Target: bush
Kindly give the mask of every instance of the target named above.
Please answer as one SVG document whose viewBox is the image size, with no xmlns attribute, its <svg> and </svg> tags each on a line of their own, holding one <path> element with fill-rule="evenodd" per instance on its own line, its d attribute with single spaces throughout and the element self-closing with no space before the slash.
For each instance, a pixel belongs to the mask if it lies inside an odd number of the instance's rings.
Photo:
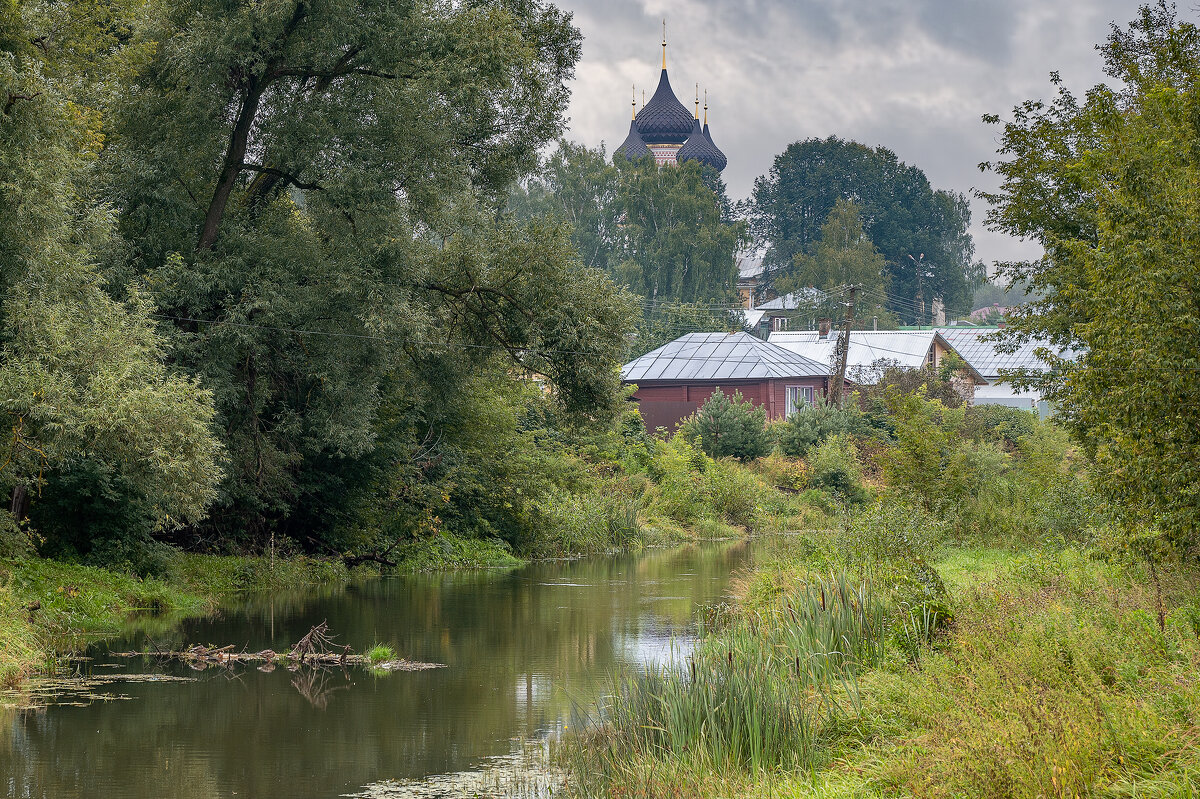
<svg viewBox="0 0 1200 799">
<path fill-rule="evenodd" d="M 849 505 L 861 504 L 870 497 L 863 483 L 861 469 L 858 459 L 857 448 L 849 436 L 835 435 L 828 438 L 814 450 L 810 463 L 812 474 L 809 484 L 828 492 L 840 501 Z"/>
<path fill-rule="evenodd" d="M 1010 450 L 1015 449 L 1022 438 L 1033 435 L 1038 419 L 1035 412 L 999 405 L 980 405 L 968 407 L 965 412 L 962 433 L 965 438 L 998 443 Z"/>
<path fill-rule="evenodd" d="M 740 392 L 735 391 L 732 397 L 727 397 L 718 389 L 699 409 L 695 422 L 695 429 L 702 450 L 712 458 L 734 457 L 744 461 L 754 459 L 766 454 L 769 448 L 765 428 L 766 411 L 743 398 Z"/>
<path fill-rule="evenodd" d="M 785 422 L 773 426 L 777 443 L 784 454 L 795 457 L 804 457 L 811 448 L 821 443 L 832 435 L 866 435 L 871 431 L 860 409 L 852 403 L 843 408 L 828 404 L 821 398 L 816 404 L 792 414 Z"/>
<path fill-rule="evenodd" d="M 762 501 L 763 487 L 755 475 L 730 462 L 718 462 L 705 473 L 705 496 L 714 514 L 728 523 L 752 529 L 760 505 Z"/>
</svg>

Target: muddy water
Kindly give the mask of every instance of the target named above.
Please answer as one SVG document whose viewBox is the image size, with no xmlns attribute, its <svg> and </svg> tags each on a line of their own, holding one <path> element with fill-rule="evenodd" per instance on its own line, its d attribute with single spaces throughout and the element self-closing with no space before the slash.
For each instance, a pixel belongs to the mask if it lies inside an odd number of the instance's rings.
<svg viewBox="0 0 1200 799">
<path fill-rule="evenodd" d="M 0 714 L 0 796 L 137 798 L 338 797 L 387 781 L 425 779 L 476 769 L 495 757 L 554 734 L 569 718 L 572 704 L 592 702 L 613 670 L 676 658 L 686 648 L 697 608 L 721 600 L 733 572 L 749 561 L 747 544 L 726 542 L 623 557 L 536 564 L 514 571 L 385 578 L 334 590 L 246 598 L 212 618 L 189 623 L 172 633 L 114 642 L 90 652 L 80 671 L 100 679 L 82 696 L 67 696 L 42 709 Z M 236 644 L 238 648 L 284 650 L 323 619 L 341 643 L 362 651 L 377 642 L 388 644 L 403 658 L 446 664 L 432 671 L 375 675 L 365 668 L 263 672 L 253 667 L 198 671 L 153 659 L 120 660 L 107 653 L 150 645 L 168 649 L 192 643 Z M 146 674 L 185 679 L 155 680 Z"/>
</svg>

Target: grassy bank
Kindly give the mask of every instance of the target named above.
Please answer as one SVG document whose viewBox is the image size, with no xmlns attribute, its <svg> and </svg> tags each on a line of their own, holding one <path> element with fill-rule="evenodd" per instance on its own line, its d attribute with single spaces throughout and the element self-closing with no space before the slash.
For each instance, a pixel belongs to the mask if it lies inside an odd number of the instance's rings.
<svg viewBox="0 0 1200 799">
<path fill-rule="evenodd" d="M 1048 547 L 1025 553 L 951 544 L 933 565 L 952 567 L 958 578 L 941 601 L 947 622 L 904 600 L 895 583 L 813 570 L 800 542 L 790 542 L 773 562 L 743 581 L 742 592 L 687 665 L 617 677 L 608 700 L 564 749 L 576 795 L 637 796 L 859 797 L 864 796 L 1195 796 L 1200 789 L 1200 604 L 1196 573 L 1178 568 L 1160 576 L 1164 625 L 1158 626 L 1158 598 L 1144 569 L 1115 565 L 1077 547 Z"/>
<path fill-rule="evenodd" d="M 33 558 L 0 562 L 0 685 L 11 685 L 53 666 L 57 655 L 74 650 L 95 638 L 140 628 L 164 631 L 182 619 L 212 612 L 224 597 L 241 590 L 274 590 L 297 585 L 346 582 L 354 576 L 342 563 L 301 558 L 280 559 L 199 555 L 173 552 L 162 575 L 147 579 L 97 567 Z"/>
<path fill-rule="evenodd" d="M 883 797 L 1200 796 L 1200 572 L 1163 550 L 1141 547 L 1116 528 L 1092 492 L 1088 465 L 1053 426 L 1012 411 L 950 409 L 917 393 L 893 396 L 874 418 L 853 410 L 810 421 L 805 456 L 761 458 L 747 469 L 769 485 L 791 485 L 784 515 L 803 532 L 775 540 L 739 582 L 728 606 L 707 615 L 699 647 L 685 664 L 614 676 L 607 698 L 578 718 L 560 751 L 571 789 L 578 796 Z"/>
</svg>

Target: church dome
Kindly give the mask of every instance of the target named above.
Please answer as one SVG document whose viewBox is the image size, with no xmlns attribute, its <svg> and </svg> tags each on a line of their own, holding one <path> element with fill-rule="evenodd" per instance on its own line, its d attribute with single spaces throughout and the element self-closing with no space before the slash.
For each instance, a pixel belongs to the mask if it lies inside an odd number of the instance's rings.
<svg viewBox="0 0 1200 799">
<path fill-rule="evenodd" d="M 619 156 L 624 157 L 630 160 L 635 160 L 651 154 L 650 150 L 639 134 L 635 126 L 635 122 L 631 121 L 629 132 L 625 140 L 613 153 L 614 159 Z"/>
<path fill-rule="evenodd" d="M 671 87 L 665 67 L 661 71 L 659 84 L 652 98 L 636 115 L 635 124 L 637 132 L 645 144 L 681 144 L 688 138 L 694 118 L 676 97 Z"/>
<path fill-rule="evenodd" d="M 727 166 L 727 159 L 724 153 L 716 146 L 711 137 L 707 119 L 703 126 L 702 131 L 704 137 L 707 141 L 716 157 L 718 162 L 713 165 L 718 171 L 722 171 Z M 707 118 L 707 104 L 704 112 Z"/>
<path fill-rule="evenodd" d="M 686 141 L 679 150 L 676 157 L 679 163 L 694 160 L 720 171 L 726 166 L 726 158 L 711 142 L 704 133 L 698 119 L 693 119 L 691 132 Z"/>
</svg>

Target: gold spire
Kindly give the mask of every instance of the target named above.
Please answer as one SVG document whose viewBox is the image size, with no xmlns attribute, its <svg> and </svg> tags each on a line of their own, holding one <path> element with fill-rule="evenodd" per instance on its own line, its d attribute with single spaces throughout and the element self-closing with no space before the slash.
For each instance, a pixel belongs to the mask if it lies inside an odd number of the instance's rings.
<svg viewBox="0 0 1200 799">
<path fill-rule="evenodd" d="M 667 46 L 666 33 L 666 23 L 664 18 L 662 22 L 663 30 L 662 46 L 663 50 L 662 61 L 662 67 L 665 71 L 666 67 L 666 50 Z"/>
<path fill-rule="evenodd" d="M 695 108 L 694 117 L 696 121 L 699 121 L 699 108 L 700 104 L 698 83 L 696 83 L 696 87 Z"/>
<path fill-rule="evenodd" d="M 704 95 L 704 121 L 703 123 L 706 128 L 708 124 L 707 119 L 708 104 L 707 101 L 707 90 L 705 90 Z"/>
<path fill-rule="evenodd" d="M 645 106 L 645 89 L 643 89 L 642 92 L 642 108 L 646 107 Z"/>
<path fill-rule="evenodd" d="M 631 104 L 632 108 L 631 115 L 631 119 L 635 119 L 637 110 L 636 105 L 636 87 L 635 84 L 632 88 L 632 95 Z"/>
</svg>

